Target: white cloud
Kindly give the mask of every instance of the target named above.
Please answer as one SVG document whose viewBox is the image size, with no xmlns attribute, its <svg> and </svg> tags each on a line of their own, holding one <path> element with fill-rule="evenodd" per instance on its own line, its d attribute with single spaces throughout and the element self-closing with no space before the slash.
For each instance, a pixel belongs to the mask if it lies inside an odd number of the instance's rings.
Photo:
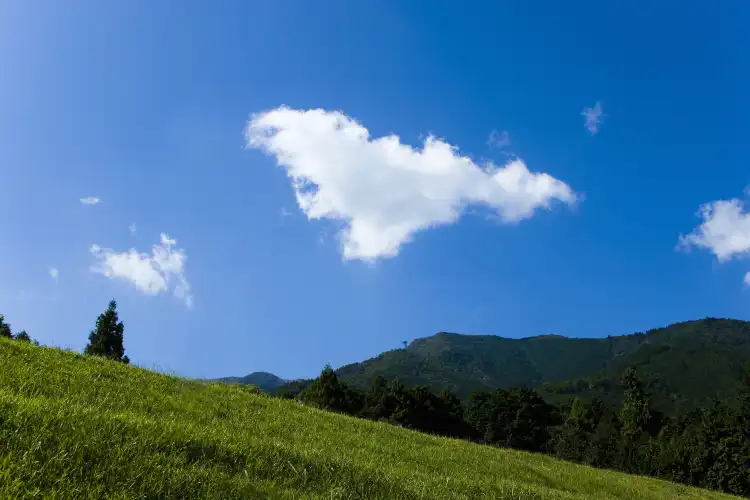
<svg viewBox="0 0 750 500">
<path fill-rule="evenodd" d="M 499 132 L 496 130 L 492 130 L 490 134 L 488 139 L 487 144 L 490 148 L 497 149 L 502 149 L 508 147 L 510 144 L 510 139 L 508 131 Z"/>
<path fill-rule="evenodd" d="M 585 107 L 581 114 L 585 119 L 584 125 L 590 134 L 595 135 L 598 131 L 604 115 L 602 105 L 598 100 L 592 108 Z"/>
<path fill-rule="evenodd" d="M 720 200 L 707 203 L 701 206 L 697 215 L 702 218 L 702 223 L 690 233 L 679 237 L 678 249 L 687 250 L 694 247 L 706 249 L 716 256 L 718 262 L 725 262 L 735 258 L 741 258 L 750 256 L 750 213 L 744 210 L 744 201 L 736 199 Z M 750 271 L 744 275 L 744 283 L 750 286 Z"/>
<path fill-rule="evenodd" d="M 129 231 L 131 235 L 135 235 L 137 231 L 137 227 L 135 223 L 132 223 L 129 227 Z"/>
<path fill-rule="evenodd" d="M 724 262 L 733 258 L 750 255 L 750 213 L 744 211 L 744 201 L 737 199 L 714 201 L 701 206 L 697 215 L 703 220 L 702 224 L 686 235 L 680 235 L 678 247 L 682 249 L 688 249 L 692 247 L 705 248 L 715 255 L 720 262 Z"/>
<path fill-rule="evenodd" d="M 466 206 L 472 204 L 483 204 L 494 210 L 503 222 L 512 223 L 532 216 L 537 209 L 548 208 L 555 199 L 573 205 L 578 199 L 569 186 L 545 173 L 531 173 L 522 160 L 516 159 L 501 167 L 490 163 L 480 166 L 468 157 L 460 155 L 456 148 L 432 136 L 426 139 L 421 150 L 401 143 L 397 135 L 371 139 L 367 129 L 342 113 L 322 110 L 297 110 L 281 107 L 274 110 L 253 116 L 245 130 L 248 147 L 258 148 L 273 156 L 291 179 L 299 206 L 309 219 L 330 219 L 344 222 L 340 237 L 344 258 L 368 260 L 396 256 L 402 245 L 410 241 L 415 233 L 433 227 L 457 222 Z"/>
<path fill-rule="evenodd" d="M 293 215 L 293 213 L 285 207 L 283 207 L 280 209 L 280 213 L 281 217 L 288 217 Z"/>
<path fill-rule="evenodd" d="M 97 262 L 90 269 L 94 272 L 100 273 L 109 278 L 117 278 L 129 281 L 141 292 L 148 295 L 156 295 L 171 290 L 176 297 L 184 301 L 188 308 L 192 306 L 193 300 L 190 290 L 190 286 L 185 276 L 185 265 L 187 256 L 184 250 L 171 248 L 176 245 L 176 241 L 162 232 L 159 244 L 153 245 L 151 254 L 141 253 L 134 249 L 119 253 L 109 249 L 105 249 L 95 244 L 91 246 L 90 251 Z"/>
<path fill-rule="evenodd" d="M 59 271 L 57 268 L 51 267 L 48 272 L 49 272 L 49 275 L 53 280 L 58 281 L 59 275 Z"/>
<path fill-rule="evenodd" d="M 101 199 L 97 197 L 91 196 L 83 198 L 80 198 L 80 203 L 81 203 L 85 205 L 95 205 L 101 203 Z"/>
</svg>

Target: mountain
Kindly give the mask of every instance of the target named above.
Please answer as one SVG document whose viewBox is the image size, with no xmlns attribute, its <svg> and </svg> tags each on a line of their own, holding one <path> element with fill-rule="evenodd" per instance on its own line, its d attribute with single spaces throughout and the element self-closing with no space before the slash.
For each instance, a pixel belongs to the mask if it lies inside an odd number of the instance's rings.
<svg viewBox="0 0 750 500">
<path fill-rule="evenodd" d="M 266 372 L 254 372 L 242 377 L 226 377 L 215 380 L 217 381 L 231 384 L 236 383 L 249 385 L 253 385 L 266 392 L 272 392 L 287 382 L 276 375 Z"/>
<path fill-rule="evenodd" d="M 745 372 L 750 354 L 750 323 L 738 320 L 707 318 L 702 320 L 683 322 L 641 333 L 603 338 L 570 338 L 554 335 L 515 339 L 486 335 L 466 335 L 443 333 L 415 340 L 407 348 L 389 351 L 369 360 L 344 366 L 337 371 L 340 378 L 355 387 L 367 388 L 378 375 L 389 379 L 398 378 L 407 386 L 423 385 L 434 391 L 449 389 L 465 400 L 474 389 L 493 390 L 497 388 L 524 385 L 537 388 L 550 401 L 563 402 L 574 396 L 588 398 L 596 396 L 609 402 L 618 402 L 620 395 L 619 378 L 625 367 L 634 366 L 654 397 L 654 405 L 668 411 L 681 405 L 698 406 L 712 397 L 730 398 L 734 396 Z"/>
</svg>

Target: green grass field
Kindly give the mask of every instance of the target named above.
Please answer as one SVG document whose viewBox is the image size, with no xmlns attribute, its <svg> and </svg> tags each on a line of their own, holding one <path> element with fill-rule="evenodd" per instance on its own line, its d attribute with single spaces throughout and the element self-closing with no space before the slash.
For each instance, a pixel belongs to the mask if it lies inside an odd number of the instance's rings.
<svg viewBox="0 0 750 500">
<path fill-rule="evenodd" d="M 387 425 L 323 412 L 298 404 L 251 393 L 242 387 L 200 383 L 64 351 L 0 339 L 0 498 L 181 498 L 462 499 L 716 499 L 732 497 L 655 480 L 579 466 L 541 455 L 492 448 L 457 440 L 433 437 Z"/>
</svg>

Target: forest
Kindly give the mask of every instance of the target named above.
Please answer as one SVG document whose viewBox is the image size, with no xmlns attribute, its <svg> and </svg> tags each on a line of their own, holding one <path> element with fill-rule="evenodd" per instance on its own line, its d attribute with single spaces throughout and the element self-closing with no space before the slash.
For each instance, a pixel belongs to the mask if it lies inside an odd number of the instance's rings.
<svg viewBox="0 0 750 500">
<path fill-rule="evenodd" d="M 550 454 L 559 458 L 592 466 L 648 476 L 750 497 L 750 378 L 746 377 L 738 396 L 731 404 L 718 399 L 700 408 L 685 408 L 669 416 L 653 408 L 650 394 L 639 379 L 636 370 L 630 367 L 625 370 L 620 381 L 623 396 L 618 406 L 609 405 L 597 398 L 587 401 L 577 397 L 560 406 L 549 403 L 534 389 L 519 387 L 491 391 L 474 390 L 464 404 L 453 392 L 444 390 L 437 394 L 424 387 L 406 387 L 397 379 L 389 381 L 378 376 L 368 390 L 358 390 L 341 381 L 334 370 L 328 365 L 314 381 L 298 392 L 288 385 L 277 397 L 290 398 L 326 410 L 389 423 L 422 432 L 468 440 L 489 445 Z"/>
</svg>

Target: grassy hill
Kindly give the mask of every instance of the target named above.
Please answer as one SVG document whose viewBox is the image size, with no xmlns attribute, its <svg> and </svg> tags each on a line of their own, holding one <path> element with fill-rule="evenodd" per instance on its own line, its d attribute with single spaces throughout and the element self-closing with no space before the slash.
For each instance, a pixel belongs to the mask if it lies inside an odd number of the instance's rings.
<svg viewBox="0 0 750 500">
<path fill-rule="evenodd" d="M 571 464 L 545 456 L 487 447 L 463 441 L 434 437 L 384 424 L 319 411 L 294 403 L 257 394 L 245 386 L 191 381 L 74 353 L 0 339 L 0 498 L 232 498 L 499 499 L 721 499 L 729 496 L 674 484 Z"/>
<path fill-rule="evenodd" d="M 336 371 L 342 379 L 356 387 L 366 388 L 376 376 L 381 375 L 388 379 L 399 377 L 407 386 L 426 386 L 436 393 L 445 387 L 465 399 L 473 389 L 493 389 L 521 385 L 536 387 L 551 401 L 562 401 L 574 396 L 597 396 L 614 404 L 620 397 L 619 376 L 627 366 L 634 366 L 652 393 L 657 407 L 668 410 L 680 405 L 697 406 L 707 399 L 717 395 L 723 398 L 733 397 L 750 359 L 750 322 L 710 318 L 676 324 L 644 333 L 603 338 L 569 338 L 552 335 L 519 339 L 443 333 L 413 341 L 407 348 L 390 351 L 368 360 L 343 367 Z"/>
</svg>

